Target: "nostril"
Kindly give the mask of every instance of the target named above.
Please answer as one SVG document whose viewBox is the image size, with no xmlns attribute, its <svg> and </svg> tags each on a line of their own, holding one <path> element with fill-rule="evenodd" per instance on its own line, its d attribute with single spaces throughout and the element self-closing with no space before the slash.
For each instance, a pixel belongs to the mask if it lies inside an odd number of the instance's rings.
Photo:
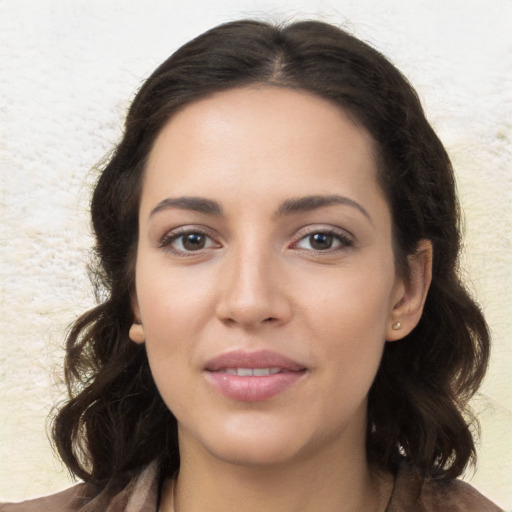
<svg viewBox="0 0 512 512">
<path fill-rule="evenodd" d="M 269 318 L 265 318 L 264 321 L 264 322 L 268 323 L 272 322 L 276 320 L 276 318 L 272 317 L 267 317 Z"/>
</svg>

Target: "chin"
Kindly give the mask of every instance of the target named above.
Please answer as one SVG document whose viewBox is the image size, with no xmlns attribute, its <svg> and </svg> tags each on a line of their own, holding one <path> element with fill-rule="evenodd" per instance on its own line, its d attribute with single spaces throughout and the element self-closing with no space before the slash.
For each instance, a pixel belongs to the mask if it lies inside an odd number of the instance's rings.
<svg viewBox="0 0 512 512">
<path fill-rule="evenodd" d="M 219 425 L 211 424 L 207 432 L 190 433 L 194 438 L 194 444 L 199 445 L 211 456 L 220 461 L 240 466 L 261 467 L 288 463 L 297 457 L 307 448 L 309 436 L 299 432 L 288 424 L 281 424 L 277 422 L 266 423 L 253 417 L 250 421 L 240 421 L 240 417 Z M 184 447 L 189 446 L 190 436 L 180 429 L 180 438 Z"/>
<path fill-rule="evenodd" d="M 209 451 L 214 457 L 227 463 L 239 466 L 252 467 L 264 467 L 280 465 L 289 463 L 295 459 L 301 451 L 299 447 L 291 445 L 288 434 L 288 439 L 279 438 L 267 439 L 248 439 L 244 436 L 235 439 L 231 437 L 224 443 L 218 443 Z"/>
</svg>

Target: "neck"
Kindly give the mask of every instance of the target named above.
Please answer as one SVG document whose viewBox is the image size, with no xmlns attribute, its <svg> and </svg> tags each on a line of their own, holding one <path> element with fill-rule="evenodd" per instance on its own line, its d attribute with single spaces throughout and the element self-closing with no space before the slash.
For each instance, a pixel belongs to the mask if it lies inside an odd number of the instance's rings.
<svg viewBox="0 0 512 512">
<path fill-rule="evenodd" d="M 205 510 L 212 512 L 228 512 L 242 509 L 246 512 L 254 512 L 263 510 L 285 512 L 330 512 L 383 511 L 389 498 L 392 484 L 390 477 L 373 471 L 368 466 L 364 450 L 352 448 L 344 453 L 330 451 L 329 455 L 318 453 L 282 465 L 248 466 L 233 464 L 211 457 L 201 457 L 199 461 L 185 450 L 174 493 L 174 508 L 175 512 L 201 512 Z M 173 485 L 170 481 L 163 489 L 161 512 L 174 512 L 171 508 Z"/>
</svg>

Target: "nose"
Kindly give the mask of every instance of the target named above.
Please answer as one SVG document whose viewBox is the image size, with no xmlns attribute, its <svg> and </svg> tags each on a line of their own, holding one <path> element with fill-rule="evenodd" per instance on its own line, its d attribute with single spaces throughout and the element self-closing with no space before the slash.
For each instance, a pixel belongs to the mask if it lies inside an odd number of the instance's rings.
<svg viewBox="0 0 512 512">
<path fill-rule="evenodd" d="M 218 302 L 216 311 L 218 319 L 227 324 L 235 325 L 248 329 L 257 329 L 267 325 L 284 325 L 291 319 L 293 307 L 290 298 L 287 294 L 282 269 L 279 268 L 278 256 L 262 251 L 257 252 L 253 251 L 237 251 L 225 264 L 223 271 L 220 277 L 220 298 Z"/>
</svg>

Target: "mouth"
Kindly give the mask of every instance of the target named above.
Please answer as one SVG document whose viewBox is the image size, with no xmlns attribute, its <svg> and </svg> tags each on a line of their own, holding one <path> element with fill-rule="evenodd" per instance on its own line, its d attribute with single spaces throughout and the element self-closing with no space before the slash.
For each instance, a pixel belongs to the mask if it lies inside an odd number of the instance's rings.
<svg viewBox="0 0 512 512">
<path fill-rule="evenodd" d="M 306 375 L 307 369 L 304 365 L 280 354 L 270 351 L 247 352 L 241 351 L 234 351 L 217 356 L 206 364 L 204 371 L 207 380 L 218 393 L 232 400 L 249 402 L 268 400 L 284 392 L 297 383 Z"/>
</svg>

